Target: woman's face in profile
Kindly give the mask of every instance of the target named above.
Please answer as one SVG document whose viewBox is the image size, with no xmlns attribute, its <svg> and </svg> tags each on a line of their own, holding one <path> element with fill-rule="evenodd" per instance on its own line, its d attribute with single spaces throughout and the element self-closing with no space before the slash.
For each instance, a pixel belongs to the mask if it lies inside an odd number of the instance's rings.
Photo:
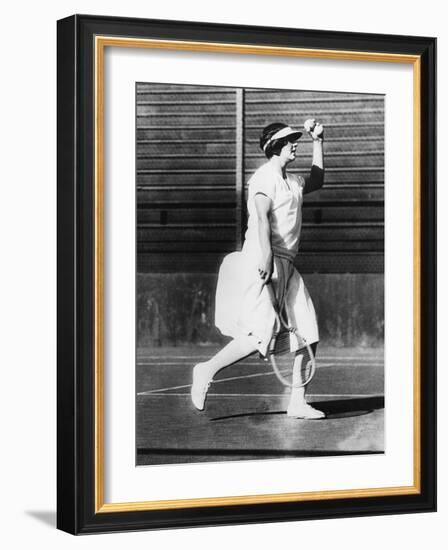
<svg viewBox="0 0 448 550">
<path fill-rule="evenodd" d="M 285 143 L 285 144 L 282 148 L 280 154 L 280 159 L 284 160 L 286 164 L 291 162 L 295 160 L 295 153 L 298 145 L 298 141 L 294 141 L 294 142 L 289 141 Z"/>
</svg>

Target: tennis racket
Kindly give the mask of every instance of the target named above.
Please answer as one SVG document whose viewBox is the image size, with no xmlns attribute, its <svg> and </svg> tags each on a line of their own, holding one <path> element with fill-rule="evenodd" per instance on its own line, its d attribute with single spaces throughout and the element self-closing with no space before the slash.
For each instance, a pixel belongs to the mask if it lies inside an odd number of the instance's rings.
<svg viewBox="0 0 448 550">
<path fill-rule="evenodd" d="M 270 282 L 266 284 L 266 288 L 272 303 L 276 318 L 273 335 L 268 348 L 268 354 L 271 365 L 276 376 L 283 385 L 293 388 L 298 388 L 306 386 L 311 380 L 315 374 L 316 366 L 314 354 L 311 347 L 306 340 L 298 332 L 296 328 L 289 325 L 285 320 L 279 307 L 272 284 Z"/>
</svg>

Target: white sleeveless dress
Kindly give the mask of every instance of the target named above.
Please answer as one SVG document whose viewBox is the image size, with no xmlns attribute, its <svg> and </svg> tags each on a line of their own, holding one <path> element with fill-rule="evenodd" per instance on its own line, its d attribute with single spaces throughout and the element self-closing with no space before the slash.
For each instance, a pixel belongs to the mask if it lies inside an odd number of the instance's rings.
<svg viewBox="0 0 448 550">
<path fill-rule="evenodd" d="M 314 306 L 302 278 L 293 265 L 293 261 L 298 252 L 302 219 L 302 209 L 304 181 L 303 177 L 287 174 L 287 182 L 274 171 L 273 167 L 268 161 L 256 171 L 248 182 L 248 226 L 242 251 L 230 254 L 224 258 L 219 271 L 215 307 L 215 324 L 222 334 L 236 338 L 243 335 L 252 335 L 257 348 L 262 355 L 266 355 L 275 324 L 275 314 L 268 294 L 258 273 L 258 264 L 261 252 L 259 244 L 257 219 L 254 198 L 257 193 L 262 193 L 272 200 L 271 221 L 271 241 L 274 258 L 274 271 L 272 279 L 278 301 L 286 313 L 289 323 L 297 328 L 299 333 L 311 344 L 319 340 L 318 328 Z"/>
</svg>

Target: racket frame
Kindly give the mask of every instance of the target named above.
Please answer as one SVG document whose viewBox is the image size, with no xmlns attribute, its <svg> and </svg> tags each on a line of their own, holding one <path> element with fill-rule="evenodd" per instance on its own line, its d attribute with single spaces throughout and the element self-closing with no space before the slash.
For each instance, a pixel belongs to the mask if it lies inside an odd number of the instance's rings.
<svg viewBox="0 0 448 550">
<path fill-rule="evenodd" d="M 269 359 L 274 372 L 278 380 L 285 386 L 294 389 L 301 388 L 307 386 L 314 376 L 316 369 L 315 357 L 310 344 L 308 343 L 306 339 L 299 334 L 297 328 L 292 326 L 287 323 L 281 314 L 279 306 L 271 281 L 269 281 L 265 286 L 271 301 L 276 318 L 276 328 L 269 344 L 268 351 Z M 288 332 L 294 334 L 298 341 L 299 347 L 296 354 L 296 357 L 301 350 L 306 348 L 309 358 L 307 365 L 307 367 L 311 361 L 311 367 L 308 375 L 303 381 L 295 383 L 290 381 L 285 377 L 283 375 L 277 365 L 273 351 L 274 347 L 272 343 L 277 338 L 281 331 L 282 327 Z M 295 363 L 294 361 L 293 370 L 294 374 Z"/>
</svg>

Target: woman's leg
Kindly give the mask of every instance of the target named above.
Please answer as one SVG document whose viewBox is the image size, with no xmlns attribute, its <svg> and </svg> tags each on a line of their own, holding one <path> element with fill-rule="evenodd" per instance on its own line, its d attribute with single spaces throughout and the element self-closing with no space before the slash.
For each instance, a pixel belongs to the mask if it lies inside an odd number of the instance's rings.
<svg viewBox="0 0 448 550">
<path fill-rule="evenodd" d="M 302 387 L 292 388 L 290 399 L 287 411 L 288 416 L 296 418 L 317 419 L 324 418 L 325 414 L 323 412 L 316 409 L 307 403 L 306 398 L 307 385 Z M 317 343 L 314 343 L 310 346 L 315 357 L 316 355 L 317 347 Z M 299 374 L 298 372 L 295 378 L 293 375 L 293 383 L 300 382 L 299 378 Z M 303 360 L 307 361 L 308 359 L 307 355 L 303 353 Z"/>
<path fill-rule="evenodd" d="M 197 364 L 202 370 L 207 371 L 208 375 L 212 378 L 222 369 L 235 363 L 254 353 L 257 349 L 254 343 L 254 338 L 250 336 L 242 336 L 232 340 L 213 356 L 212 358 L 205 362 Z"/>
<path fill-rule="evenodd" d="M 194 406 L 199 410 L 203 410 L 208 389 L 213 378 L 220 370 L 237 362 L 254 353 L 257 349 L 252 336 L 242 336 L 231 341 L 214 356 L 210 360 L 196 365 L 193 370 L 193 380 L 191 390 L 191 396 Z"/>
</svg>

